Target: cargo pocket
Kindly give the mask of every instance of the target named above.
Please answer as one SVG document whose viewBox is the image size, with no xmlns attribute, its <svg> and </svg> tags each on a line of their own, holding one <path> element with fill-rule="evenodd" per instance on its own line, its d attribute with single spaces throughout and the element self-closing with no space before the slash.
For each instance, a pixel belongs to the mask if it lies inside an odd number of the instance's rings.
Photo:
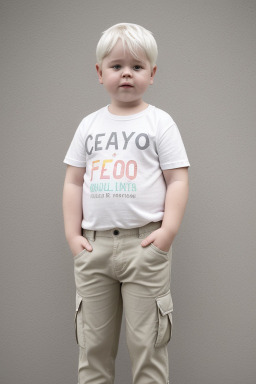
<svg viewBox="0 0 256 384">
<path fill-rule="evenodd" d="M 165 345 L 170 341 L 172 334 L 172 321 L 173 303 L 171 294 L 170 289 L 168 292 L 163 295 L 160 296 L 155 299 L 156 300 L 158 316 L 158 323 L 157 336 L 155 344 L 155 347 L 161 347 Z"/>
<path fill-rule="evenodd" d="M 75 324 L 75 331 L 76 341 L 79 346 L 83 348 L 85 348 L 85 347 L 83 328 L 82 308 L 83 301 L 81 296 L 76 292 L 76 305 L 75 320 L 74 318 Z"/>
</svg>

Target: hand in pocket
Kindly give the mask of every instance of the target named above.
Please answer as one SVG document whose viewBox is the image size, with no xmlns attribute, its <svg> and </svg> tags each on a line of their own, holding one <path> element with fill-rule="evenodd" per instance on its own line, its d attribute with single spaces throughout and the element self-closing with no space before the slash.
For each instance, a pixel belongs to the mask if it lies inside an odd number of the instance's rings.
<svg viewBox="0 0 256 384">
<path fill-rule="evenodd" d="M 90 252 L 91 252 L 93 248 L 92 247 L 88 240 L 85 237 L 81 236 L 76 236 L 69 240 L 69 246 L 74 257 L 75 256 L 77 255 L 85 249 Z"/>
</svg>

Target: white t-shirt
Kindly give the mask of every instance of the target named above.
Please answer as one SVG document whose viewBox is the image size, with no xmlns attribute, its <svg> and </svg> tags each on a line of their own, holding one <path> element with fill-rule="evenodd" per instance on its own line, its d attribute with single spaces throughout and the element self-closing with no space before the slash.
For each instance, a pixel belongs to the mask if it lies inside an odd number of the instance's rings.
<svg viewBox="0 0 256 384">
<path fill-rule="evenodd" d="M 146 109 L 136 114 L 125 116 L 111 114 L 106 106 L 90 114 L 82 120 L 78 127 L 64 160 L 64 163 L 78 167 L 87 167 L 84 175 L 83 194 L 83 213 L 82 228 L 96 230 L 105 230 L 115 228 L 131 228 L 143 226 L 151 222 L 161 221 L 163 217 L 166 188 L 162 170 L 164 170 L 190 166 L 180 134 L 176 124 L 168 113 L 150 104 Z"/>
</svg>

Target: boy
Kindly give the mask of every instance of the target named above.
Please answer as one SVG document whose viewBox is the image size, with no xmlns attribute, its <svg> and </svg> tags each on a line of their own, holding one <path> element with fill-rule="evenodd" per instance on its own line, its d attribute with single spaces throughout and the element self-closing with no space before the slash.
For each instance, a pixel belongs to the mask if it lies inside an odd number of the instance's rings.
<svg viewBox="0 0 256 384">
<path fill-rule="evenodd" d="M 97 46 L 97 61 L 96 68 L 99 79 L 110 95 L 111 103 L 84 118 L 77 129 L 64 161 L 68 164 L 63 193 L 63 206 L 66 237 L 73 255 L 76 287 L 76 335 L 79 346 L 79 384 L 113 384 L 115 374 L 115 360 L 117 353 L 123 308 L 126 321 L 126 337 L 132 368 L 133 384 L 169 384 L 169 370 L 167 345 L 171 337 L 173 304 L 170 289 L 172 243 L 181 223 L 188 196 L 188 171 L 189 163 L 179 131 L 171 116 L 162 110 L 146 103 L 142 98 L 146 90 L 153 82 L 156 71 L 157 45 L 151 33 L 142 27 L 134 24 L 121 23 L 113 26 L 104 32 Z"/>
</svg>

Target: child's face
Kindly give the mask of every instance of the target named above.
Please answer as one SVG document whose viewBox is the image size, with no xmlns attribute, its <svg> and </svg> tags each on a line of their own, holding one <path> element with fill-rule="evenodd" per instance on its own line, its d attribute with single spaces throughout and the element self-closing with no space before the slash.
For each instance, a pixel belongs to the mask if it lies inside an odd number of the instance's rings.
<svg viewBox="0 0 256 384">
<path fill-rule="evenodd" d="M 96 67 L 100 83 L 103 84 L 110 95 L 112 103 L 119 106 L 138 105 L 143 102 L 142 97 L 150 84 L 153 84 L 153 80 L 156 70 L 156 65 L 151 71 L 150 63 L 146 55 L 143 50 L 137 52 L 139 59 L 134 58 L 127 48 L 124 53 L 123 45 L 120 39 L 108 55 L 103 60 L 101 70 L 97 63 Z"/>
</svg>

